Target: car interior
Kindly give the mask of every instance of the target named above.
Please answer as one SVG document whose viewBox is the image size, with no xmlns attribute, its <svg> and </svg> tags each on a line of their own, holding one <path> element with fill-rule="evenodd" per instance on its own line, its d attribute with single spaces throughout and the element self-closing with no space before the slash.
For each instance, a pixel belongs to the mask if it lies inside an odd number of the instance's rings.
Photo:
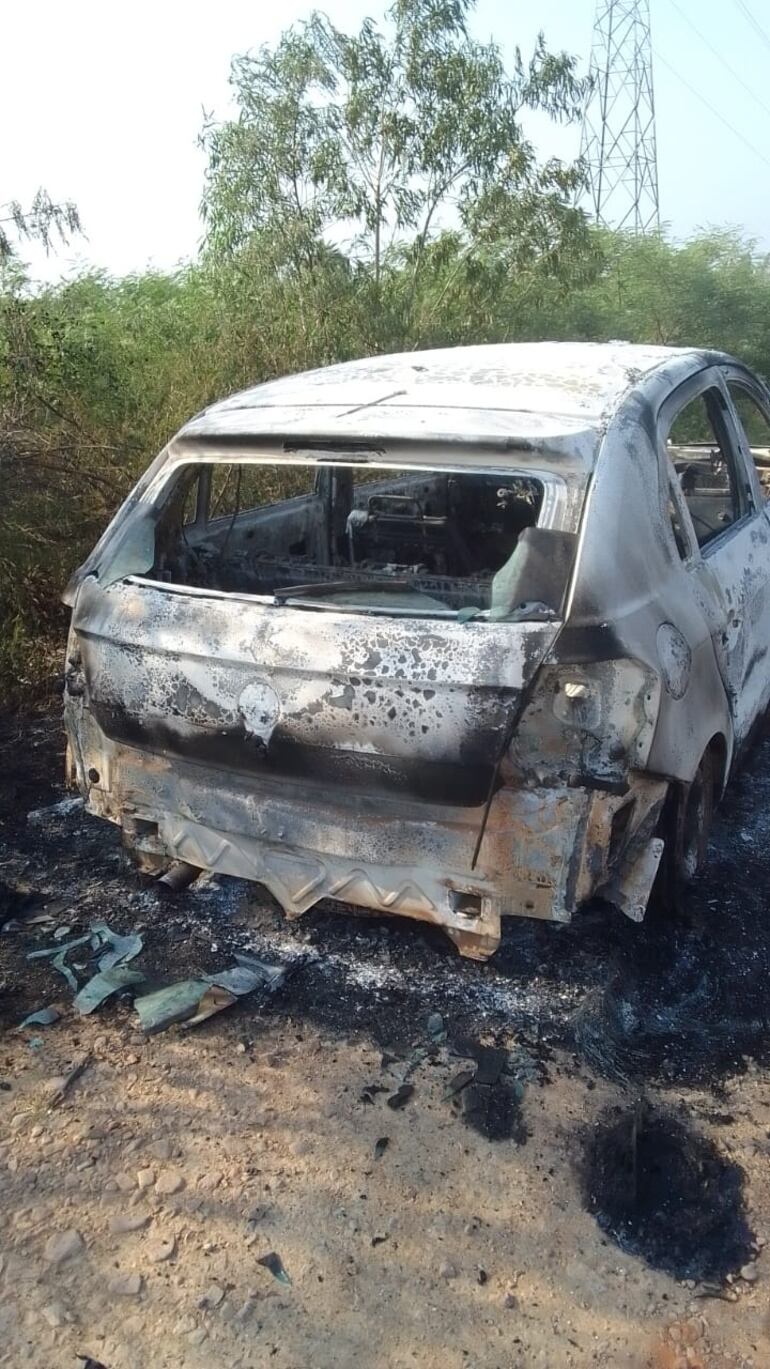
<svg viewBox="0 0 770 1369">
<path fill-rule="evenodd" d="M 325 464 L 194 463 L 183 468 L 157 522 L 152 579 L 183 585 L 335 605 L 445 611 L 484 610 L 490 606 L 493 578 L 510 559 L 524 530 L 535 528 L 544 496 L 541 482 L 521 473 L 385 470 L 339 462 Z"/>
</svg>

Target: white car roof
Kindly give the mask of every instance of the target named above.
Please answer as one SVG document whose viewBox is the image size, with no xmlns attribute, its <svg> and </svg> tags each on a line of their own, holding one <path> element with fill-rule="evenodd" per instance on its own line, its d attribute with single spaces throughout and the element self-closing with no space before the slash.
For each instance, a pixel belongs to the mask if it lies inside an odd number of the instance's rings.
<svg viewBox="0 0 770 1369">
<path fill-rule="evenodd" d="M 703 354 L 693 350 L 623 343 L 536 342 L 472 346 L 409 352 L 350 361 L 260 384 L 213 405 L 183 427 L 176 442 L 216 442 L 217 437 L 267 439 L 280 436 L 287 451 L 295 439 L 327 439 L 340 441 L 501 442 L 572 458 L 590 467 L 602 426 L 626 391 L 644 376 L 673 361 L 703 365 Z"/>
</svg>

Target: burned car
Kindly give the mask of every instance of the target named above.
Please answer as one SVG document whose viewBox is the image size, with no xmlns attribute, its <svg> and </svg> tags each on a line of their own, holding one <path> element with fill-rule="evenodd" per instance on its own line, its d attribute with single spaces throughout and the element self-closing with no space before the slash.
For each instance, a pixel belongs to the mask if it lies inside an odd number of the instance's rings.
<svg viewBox="0 0 770 1369">
<path fill-rule="evenodd" d="M 752 372 L 721 353 L 628 345 L 542 343 L 458 348 L 356 361 L 261 385 L 207 409 L 187 424 L 150 467 L 67 589 L 72 612 L 65 685 L 69 765 L 90 812 L 113 821 L 144 870 L 163 871 L 172 861 L 266 885 L 292 919 L 324 899 L 428 921 L 442 927 L 465 955 L 484 959 L 498 947 L 502 915 L 563 921 L 595 894 L 641 920 L 654 886 L 665 901 L 702 863 L 713 806 L 770 694 L 770 535 L 763 482 L 770 467 L 770 394 Z"/>
</svg>

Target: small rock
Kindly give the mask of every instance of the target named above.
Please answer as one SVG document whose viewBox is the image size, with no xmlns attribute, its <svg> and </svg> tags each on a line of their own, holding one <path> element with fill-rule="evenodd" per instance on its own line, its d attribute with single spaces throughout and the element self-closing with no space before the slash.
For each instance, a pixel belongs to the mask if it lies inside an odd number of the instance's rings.
<svg viewBox="0 0 770 1369">
<path fill-rule="evenodd" d="M 158 1263 L 163 1262 L 172 1258 L 175 1252 L 175 1238 L 172 1236 L 168 1238 L 161 1238 L 148 1242 L 146 1246 L 146 1253 L 149 1260 L 154 1263 Z"/>
<path fill-rule="evenodd" d="M 155 1192 L 162 1196 L 170 1196 L 180 1191 L 185 1185 L 185 1180 L 177 1171 L 169 1170 L 167 1171 L 162 1171 L 157 1180 L 155 1187 Z"/>
<path fill-rule="evenodd" d="M 518 1298 L 512 1288 L 507 1288 L 503 1298 L 503 1306 L 509 1309 L 515 1309 L 518 1305 Z"/>
<path fill-rule="evenodd" d="M 37 1139 L 43 1135 L 43 1127 L 40 1125 L 34 1125 L 30 1130 L 29 1134 L 31 1139 Z"/>
<path fill-rule="evenodd" d="M 198 1178 L 197 1185 L 199 1189 L 210 1191 L 215 1189 L 222 1181 L 222 1173 L 213 1172 L 211 1173 L 205 1173 Z"/>
<path fill-rule="evenodd" d="M 44 1251 L 44 1258 L 53 1265 L 58 1265 L 83 1253 L 85 1246 L 81 1233 L 74 1229 L 70 1229 L 60 1233 L 52 1235 L 46 1243 Z"/>
<path fill-rule="evenodd" d="M 174 1326 L 173 1331 L 174 1335 L 188 1335 L 196 1329 L 197 1324 L 193 1317 L 188 1316 L 180 1318 Z"/>
<path fill-rule="evenodd" d="M 458 1274 L 456 1267 L 450 1261 L 443 1261 L 439 1268 L 439 1276 L 446 1280 L 450 1280 L 456 1278 Z"/>
<path fill-rule="evenodd" d="M 434 1012 L 428 1016 L 426 1024 L 427 1032 L 430 1037 L 435 1040 L 439 1040 L 445 1037 L 445 1026 L 443 1018 L 440 1013 Z"/>
<path fill-rule="evenodd" d="M 142 1292 L 143 1277 L 138 1274 L 122 1274 L 114 1277 L 109 1281 L 108 1288 L 111 1295 L 119 1297 L 136 1297 Z"/>
<path fill-rule="evenodd" d="M 173 1150 L 173 1146 L 170 1138 L 159 1138 L 151 1143 L 147 1148 L 150 1154 L 157 1160 L 166 1161 L 172 1158 Z"/>
<path fill-rule="evenodd" d="M 212 1284 L 207 1290 L 200 1300 L 199 1305 L 202 1309 L 211 1310 L 219 1306 L 222 1302 L 225 1296 L 224 1290 L 216 1284 Z"/>
<path fill-rule="evenodd" d="M 68 1321 L 66 1310 L 61 1302 L 56 1301 L 50 1304 L 42 1309 L 42 1316 L 49 1326 L 53 1329 L 59 1329 L 65 1325 Z"/>
<path fill-rule="evenodd" d="M 740 1270 L 740 1276 L 744 1281 L 752 1283 L 757 1281 L 758 1277 L 758 1271 L 756 1265 L 752 1264 L 746 1264 Z"/>
<path fill-rule="evenodd" d="M 207 1339 L 208 1333 L 204 1327 L 198 1327 L 188 1335 L 188 1341 L 194 1346 L 199 1346 Z"/>
<path fill-rule="evenodd" d="M 133 1175 L 126 1173 L 120 1173 L 115 1176 L 115 1182 L 119 1191 L 126 1193 L 133 1192 L 136 1187 L 136 1181 Z"/>
<path fill-rule="evenodd" d="M 150 1188 L 155 1183 L 155 1171 L 149 1168 L 142 1168 L 137 1173 L 137 1183 L 140 1191 L 144 1191 Z"/>
<path fill-rule="evenodd" d="M 121 1213 L 116 1215 L 110 1220 L 109 1229 L 112 1234 L 123 1234 L 144 1229 L 149 1224 L 150 1218 L 147 1214 L 138 1214 Z"/>
</svg>

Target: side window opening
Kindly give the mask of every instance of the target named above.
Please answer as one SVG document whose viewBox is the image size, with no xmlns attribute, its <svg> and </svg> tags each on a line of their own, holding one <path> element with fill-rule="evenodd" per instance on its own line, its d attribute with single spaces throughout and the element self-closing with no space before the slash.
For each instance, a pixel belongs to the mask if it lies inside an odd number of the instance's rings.
<svg viewBox="0 0 770 1369">
<path fill-rule="evenodd" d="M 746 493 L 739 477 L 734 455 L 724 420 L 723 399 L 720 390 L 711 388 L 690 401 L 675 417 L 668 434 L 667 446 L 692 523 L 698 545 L 702 548 L 721 535 L 742 517 L 747 508 Z"/>
<path fill-rule="evenodd" d="M 208 504 L 207 521 L 212 523 L 216 519 L 238 517 L 260 507 L 299 495 L 312 493 L 318 472 L 313 468 L 251 464 L 239 462 L 215 464 L 210 467 L 210 490 Z"/>
<path fill-rule="evenodd" d="M 754 394 L 741 384 L 735 381 L 728 381 L 728 387 L 733 404 L 746 441 L 746 445 L 752 456 L 766 500 L 770 498 L 770 418 Z"/>
</svg>

